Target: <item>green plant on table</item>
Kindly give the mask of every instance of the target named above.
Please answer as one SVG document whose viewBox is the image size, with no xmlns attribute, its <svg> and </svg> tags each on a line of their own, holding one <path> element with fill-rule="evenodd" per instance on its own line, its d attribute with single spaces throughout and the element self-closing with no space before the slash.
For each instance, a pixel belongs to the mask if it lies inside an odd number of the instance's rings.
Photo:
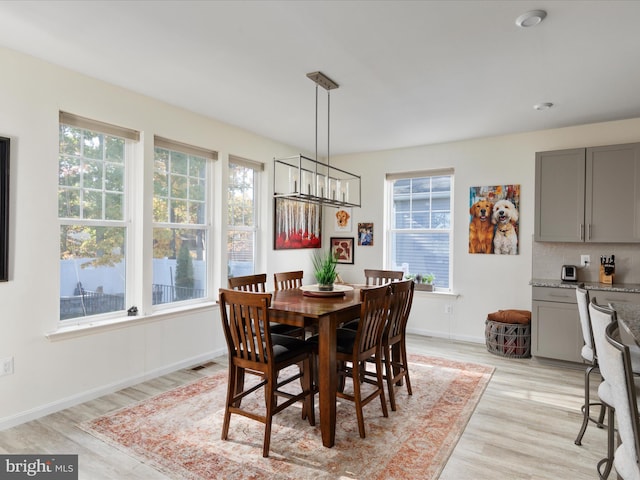
<svg viewBox="0 0 640 480">
<path fill-rule="evenodd" d="M 337 263 L 330 249 L 328 252 L 322 252 L 318 251 L 314 252 L 312 260 L 314 269 L 314 275 L 319 285 L 333 285 L 336 279 L 337 275 L 336 267 Z"/>
</svg>

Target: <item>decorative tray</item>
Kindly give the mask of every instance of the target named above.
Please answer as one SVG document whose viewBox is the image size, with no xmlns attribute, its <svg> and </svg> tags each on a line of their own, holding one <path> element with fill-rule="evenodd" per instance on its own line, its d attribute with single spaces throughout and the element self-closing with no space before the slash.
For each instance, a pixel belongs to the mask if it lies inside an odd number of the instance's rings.
<svg viewBox="0 0 640 480">
<path fill-rule="evenodd" d="M 313 284 L 299 287 L 302 291 L 304 296 L 323 297 L 327 297 L 344 296 L 346 292 L 353 290 L 353 287 L 346 285 L 334 284 L 334 289 L 330 291 L 323 291 L 319 290 L 318 284 Z"/>
</svg>

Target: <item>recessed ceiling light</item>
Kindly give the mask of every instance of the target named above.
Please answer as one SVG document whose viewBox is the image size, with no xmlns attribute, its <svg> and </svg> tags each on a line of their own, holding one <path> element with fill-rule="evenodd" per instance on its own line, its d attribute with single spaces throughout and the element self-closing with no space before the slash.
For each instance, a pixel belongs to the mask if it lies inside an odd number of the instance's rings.
<svg viewBox="0 0 640 480">
<path fill-rule="evenodd" d="M 553 103 L 549 102 L 543 102 L 545 103 L 541 103 L 534 105 L 533 109 L 540 111 L 549 109 L 553 107 Z"/>
<path fill-rule="evenodd" d="M 532 10 L 521 15 L 517 18 L 515 22 L 517 26 L 525 28 L 534 26 L 542 22 L 547 15 L 546 11 L 542 10 Z"/>
</svg>

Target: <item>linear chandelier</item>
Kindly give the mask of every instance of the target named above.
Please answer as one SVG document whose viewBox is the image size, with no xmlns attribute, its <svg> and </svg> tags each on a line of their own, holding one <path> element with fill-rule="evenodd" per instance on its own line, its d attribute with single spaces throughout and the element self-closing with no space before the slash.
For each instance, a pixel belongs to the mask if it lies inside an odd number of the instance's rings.
<svg viewBox="0 0 640 480">
<path fill-rule="evenodd" d="M 340 207 L 361 207 L 361 177 L 330 165 L 330 91 L 340 86 L 321 72 L 313 72 L 306 75 L 316 84 L 315 91 L 316 98 L 315 107 L 315 159 L 300 154 L 284 158 L 274 158 L 274 197 L 295 198 L 316 204 Z M 318 86 L 325 88 L 327 92 L 327 152 L 326 163 L 318 159 Z"/>
</svg>

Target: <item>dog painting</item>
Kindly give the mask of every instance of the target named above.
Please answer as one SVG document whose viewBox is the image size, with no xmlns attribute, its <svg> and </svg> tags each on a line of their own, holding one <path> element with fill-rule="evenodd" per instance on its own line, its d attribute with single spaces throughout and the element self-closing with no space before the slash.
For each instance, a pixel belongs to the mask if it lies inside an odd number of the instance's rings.
<svg viewBox="0 0 640 480">
<path fill-rule="evenodd" d="M 341 208 L 336 211 L 335 216 L 336 221 L 335 224 L 335 231 L 344 232 L 351 232 L 351 208 Z"/>
<path fill-rule="evenodd" d="M 493 204 L 484 198 L 480 198 L 471 206 L 470 211 L 471 217 L 469 227 L 469 253 L 491 253 L 493 245 L 494 227 L 491 218 L 493 211 Z"/>
<path fill-rule="evenodd" d="M 520 185 L 502 185 L 498 186 L 471 187 L 470 192 L 469 254 L 499 254 L 514 255 L 518 254 L 519 203 L 520 197 Z"/>
<path fill-rule="evenodd" d="M 516 255 L 518 252 L 518 236 L 516 230 L 516 226 L 518 223 L 519 214 L 517 209 L 511 201 L 505 199 L 497 201 L 493 208 L 491 221 L 496 227 L 493 240 L 494 254 L 503 254 Z"/>
</svg>

